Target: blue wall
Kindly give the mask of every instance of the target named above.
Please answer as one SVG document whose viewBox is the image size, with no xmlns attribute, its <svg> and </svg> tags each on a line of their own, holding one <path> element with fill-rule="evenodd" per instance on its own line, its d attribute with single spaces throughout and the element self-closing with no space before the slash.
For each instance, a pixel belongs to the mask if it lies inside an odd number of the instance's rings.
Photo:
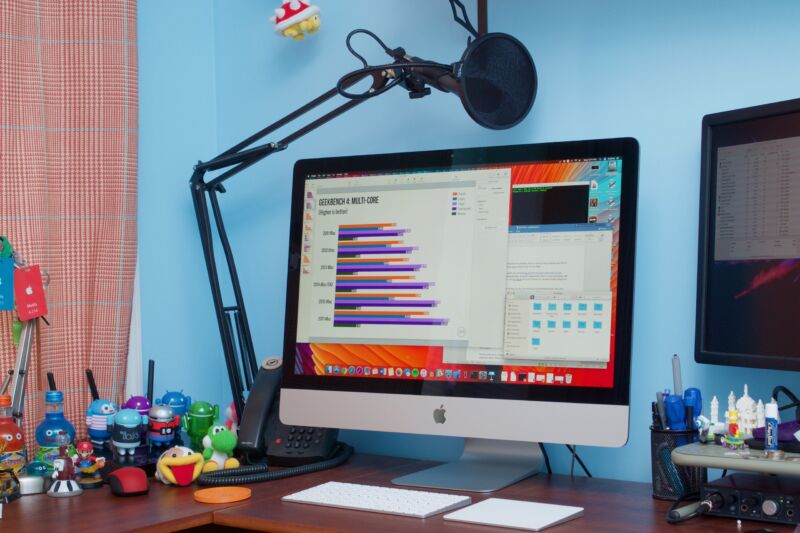
<svg viewBox="0 0 800 533">
<path fill-rule="evenodd" d="M 581 448 L 581 452 L 595 475 L 649 481 L 649 404 L 656 390 L 669 386 L 670 354 L 683 355 L 685 383 L 721 397 L 749 382 L 752 396 L 765 398 L 774 384 L 795 385 L 795 374 L 694 364 L 693 349 L 700 121 L 708 113 L 800 96 L 800 73 L 785 62 L 800 46 L 800 5 L 790 0 L 756 4 L 744 1 L 696 3 L 683 0 L 666 5 L 642 2 L 574 0 L 548 3 L 519 0 L 489 1 L 489 30 L 508 32 L 526 43 L 536 62 L 541 83 L 532 115 L 513 130 L 498 132 L 482 129 L 469 119 L 454 96 L 438 94 L 412 102 L 400 90 L 365 104 L 237 177 L 222 203 L 240 269 L 258 357 L 281 352 L 290 175 L 294 160 L 305 157 L 623 136 L 635 136 L 641 144 L 640 190 L 630 441 L 623 449 Z M 162 2 L 141 0 L 139 18 L 141 105 L 140 199 L 143 327 L 145 354 L 159 360 L 161 386 L 182 387 L 221 402 L 228 397 L 212 309 L 186 183 L 192 162 L 211 156 L 332 87 L 339 76 L 359 66 L 343 46 L 347 32 L 360 26 L 373 30 L 391 46 L 403 45 L 412 54 L 444 62 L 456 61 L 465 47 L 466 34 L 452 22 L 447 0 L 408 0 L 391 2 L 319 0 L 323 22 L 320 33 L 301 43 L 275 37 L 268 18 L 279 1 L 247 0 Z M 460 452 L 461 440 L 347 431 L 343 437 L 362 451 L 441 459 L 453 458 Z M 372 63 L 385 61 L 376 46 L 364 37 L 353 41 Z M 568 457 L 560 447 L 551 446 L 557 471 L 568 471 Z"/>
</svg>

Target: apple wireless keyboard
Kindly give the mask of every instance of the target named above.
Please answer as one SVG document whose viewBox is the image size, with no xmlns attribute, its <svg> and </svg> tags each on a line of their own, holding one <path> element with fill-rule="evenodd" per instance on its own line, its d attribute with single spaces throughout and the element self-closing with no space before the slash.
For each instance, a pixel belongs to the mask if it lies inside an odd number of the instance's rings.
<svg viewBox="0 0 800 533">
<path fill-rule="evenodd" d="M 447 511 L 463 507 L 471 503 L 471 497 L 424 491 L 337 482 L 329 482 L 295 493 L 282 497 L 283 501 L 389 514 L 420 518 L 426 518 Z"/>
</svg>

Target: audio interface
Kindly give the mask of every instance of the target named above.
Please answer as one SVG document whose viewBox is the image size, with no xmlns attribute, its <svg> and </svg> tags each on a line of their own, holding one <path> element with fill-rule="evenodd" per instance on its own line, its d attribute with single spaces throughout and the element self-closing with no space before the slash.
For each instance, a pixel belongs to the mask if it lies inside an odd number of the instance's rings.
<svg viewBox="0 0 800 533">
<path fill-rule="evenodd" d="M 706 512 L 705 515 L 722 516 L 740 519 L 756 520 L 795 525 L 800 523 L 800 479 L 792 477 L 737 473 L 706 483 L 702 492 L 702 499 L 710 499 L 714 504 L 713 508 Z"/>
</svg>

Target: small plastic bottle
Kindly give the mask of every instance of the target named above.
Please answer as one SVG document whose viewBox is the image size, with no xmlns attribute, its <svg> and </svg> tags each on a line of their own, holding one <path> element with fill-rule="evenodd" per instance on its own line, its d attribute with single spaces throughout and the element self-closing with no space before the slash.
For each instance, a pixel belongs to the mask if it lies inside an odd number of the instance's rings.
<svg viewBox="0 0 800 533">
<path fill-rule="evenodd" d="M 59 451 L 57 439 L 59 432 L 63 431 L 67 433 L 70 442 L 69 455 L 76 453 L 72 444 L 75 438 L 75 430 L 73 425 L 65 418 L 63 410 L 63 393 L 59 391 L 47 391 L 45 397 L 45 418 L 36 429 L 36 438 L 38 446 L 37 459 L 46 464 L 49 470 L 53 470 L 53 462 L 59 455 Z"/>
<path fill-rule="evenodd" d="M 765 419 L 766 423 L 765 432 L 765 450 L 769 452 L 778 450 L 778 424 L 779 410 L 776 402 L 773 398 L 765 407 Z"/>
<path fill-rule="evenodd" d="M 27 458 L 24 445 L 24 433 L 13 420 L 12 413 L 12 401 L 10 396 L 6 395 L 0 395 L 0 470 L 12 470 L 17 474 L 23 474 L 27 465 Z"/>
</svg>

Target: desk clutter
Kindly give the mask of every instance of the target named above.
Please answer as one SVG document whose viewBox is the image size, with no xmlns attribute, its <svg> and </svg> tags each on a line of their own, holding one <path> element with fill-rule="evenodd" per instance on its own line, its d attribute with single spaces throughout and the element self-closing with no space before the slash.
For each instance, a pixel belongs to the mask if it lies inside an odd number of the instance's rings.
<svg viewBox="0 0 800 533">
<path fill-rule="evenodd" d="M 800 450 L 800 425 L 795 417 L 781 424 L 779 411 L 800 407 L 800 401 L 791 391 L 781 386 L 775 388 L 768 403 L 751 397 L 746 383 L 740 398 L 731 390 L 727 397 L 727 407 L 721 415 L 718 397 L 713 395 L 708 405 L 708 416 L 704 415 L 701 391 L 693 388 L 682 390 L 679 359 L 676 354 L 673 358 L 673 391 L 658 392 L 652 405 L 651 450 L 653 498 L 675 501 L 667 517 L 668 522 L 678 523 L 703 514 L 787 524 L 800 524 L 800 485 L 793 476 L 800 474 L 800 454 L 791 452 Z M 723 478 L 708 482 L 708 468 L 723 469 Z M 781 392 L 791 400 L 787 405 L 779 406 L 776 398 Z M 752 472 L 726 475 L 728 470 Z M 700 500 L 679 508 L 682 502 Z"/>
</svg>

